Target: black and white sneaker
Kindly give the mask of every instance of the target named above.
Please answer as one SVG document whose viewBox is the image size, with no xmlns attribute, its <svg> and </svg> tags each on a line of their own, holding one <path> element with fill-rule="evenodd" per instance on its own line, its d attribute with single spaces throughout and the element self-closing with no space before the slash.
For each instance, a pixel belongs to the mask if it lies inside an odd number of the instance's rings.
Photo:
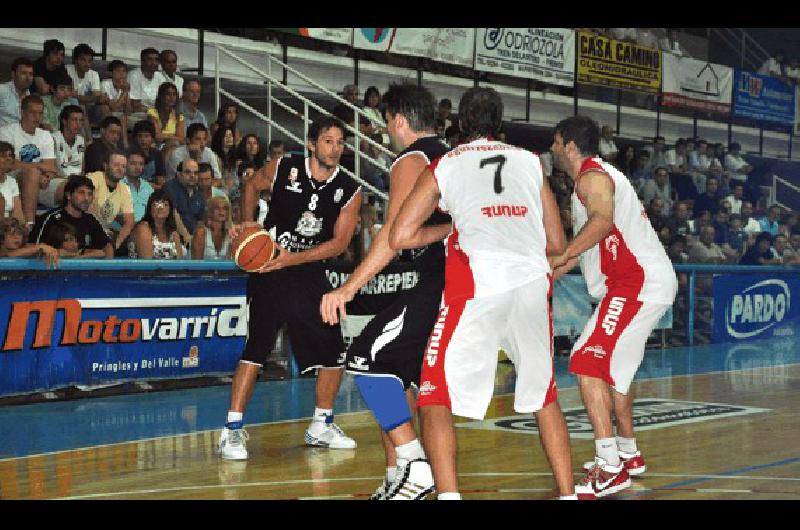
<svg viewBox="0 0 800 530">
<path fill-rule="evenodd" d="M 434 481 L 431 467 L 427 459 L 415 459 L 402 466 L 398 466 L 396 479 L 392 485 L 384 500 L 424 500 L 426 496 L 434 491 Z"/>
<path fill-rule="evenodd" d="M 386 500 L 386 497 L 391 488 L 391 484 L 388 479 L 385 476 L 383 482 L 368 499 L 370 500 Z"/>
</svg>

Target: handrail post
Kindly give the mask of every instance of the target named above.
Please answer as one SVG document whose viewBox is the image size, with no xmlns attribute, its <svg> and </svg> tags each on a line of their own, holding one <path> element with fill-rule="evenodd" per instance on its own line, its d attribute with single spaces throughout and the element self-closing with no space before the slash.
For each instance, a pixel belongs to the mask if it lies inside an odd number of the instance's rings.
<svg viewBox="0 0 800 530">
<path fill-rule="evenodd" d="M 269 145 L 272 141 L 272 79 L 271 81 L 272 73 L 272 59 L 271 55 L 267 52 L 267 72 L 269 77 L 267 81 L 268 90 L 267 91 L 267 115 L 269 119 L 267 125 L 267 142 Z"/>
<path fill-rule="evenodd" d="M 219 91 L 221 87 L 220 84 L 220 52 L 219 47 L 215 47 L 215 115 L 219 114 L 220 104 L 220 93 Z"/>
<path fill-rule="evenodd" d="M 688 299 L 687 304 L 688 308 L 687 323 L 686 327 L 687 331 L 687 341 L 689 345 L 693 345 L 694 341 L 694 322 L 695 298 L 696 270 L 692 270 L 690 273 L 688 283 Z"/>
<path fill-rule="evenodd" d="M 308 131 L 309 127 L 308 125 L 309 121 L 308 112 L 308 105 L 307 101 L 304 101 L 303 122 L 304 129 L 303 140 L 304 157 L 308 157 L 308 144 L 307 140 L 308 138 Z"/>
<path fill-rule="evenodd" d="M 360 145 L 361 141 L 360 124 L 361 110 L 359 109 L 354 113 L 355 119 L 354 127 L 356 131 L 354 138 L 355 157 L 354 166 L 354 172 L 356 176 L 361 177 L 360 172 Z"/>
</svg>

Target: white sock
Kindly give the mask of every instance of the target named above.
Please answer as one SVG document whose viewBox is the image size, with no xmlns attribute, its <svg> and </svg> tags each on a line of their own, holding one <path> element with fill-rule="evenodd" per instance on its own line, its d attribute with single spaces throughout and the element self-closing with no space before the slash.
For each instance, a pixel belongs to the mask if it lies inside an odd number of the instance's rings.
<svg viewBox="0 0 800 530">
<path fill-rule="evenodd" d="M 393 483 L 395 480 L 397 473 L 397 467 L 395 466 L 393 467 L 387 467 L 386 470 L 386 476 L 389 483 Z"/>
<path fill-rule="evenodd" d="M 425 453 L 418 439 L 416 439 L 395 448 L 396 455 L 398 460 L 408 461 L 425 458 Z"/>
<path fill-rule="evenodd" d="M 636 438 L 626 438 L 618 436 L 616 438 L 617 444 L 619 451 L 626 453 L 632 454 L 637 452 Z"/>
<path fill-rule="evenodd" d="M 574 494 L 574 493 L 570 495 L 563 495 L 559 496 L 558 500 L 578 500 L 577 494 Z"/>
<path fill-rule="evenodd" d="M 237 412 L 229 411 L 227 414 L 227 423 L 242 421 L 243 419 L 243 413 L 241 412 Z"/>
<path fill-rule="evenodd" d="M 326 416 L 333 416 L 333 409 L 323 409 L 315 407 L 314 415 L 312 421 L 326 422 Z"/>
<path fill-rule="evenodd" d="M 439 493 L 437 497 L 437 500 L 462 500 L 460 493 L 456 492 L 442 492 L 444 493 Z"/>
<path fill-rule="evenodd" d="M 617 446 L 616 439 L 612 437 L 612 438 L 595 439 L 596 455 L 603 459 L 610 465 L 614 467 L 619 466 L 620 462 Z"/>
</svg>

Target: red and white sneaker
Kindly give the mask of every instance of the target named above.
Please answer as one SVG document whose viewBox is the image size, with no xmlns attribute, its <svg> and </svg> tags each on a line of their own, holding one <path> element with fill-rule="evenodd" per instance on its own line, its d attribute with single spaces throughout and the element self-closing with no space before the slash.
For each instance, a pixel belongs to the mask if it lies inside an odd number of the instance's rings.
<svg viewBox="0 0 800 530">
<path fill-rule="evenodd" d="M 625 467 L 622 463 L 616 467 L 611 466 L 602 458 L 596 457 L 592 467 L 580 482 L 575 487 L 575 492 L 579 500 L 592 500 L 616 493 L 627 488 L 631 485 L 631 479 Z"/>
<path fill-rule="evenodd" d="M 626 453 L 618 450 L 619 457 L 625 468 L 630 476 L 641 476 L 647 469 L 647 467 L 640 451 L 636 451 L 635 453 Z M 583 464 L 583 469 L 586 471 L 590 470 L 594 465 L 594 461 L 588 461 Z"/>
</svg>

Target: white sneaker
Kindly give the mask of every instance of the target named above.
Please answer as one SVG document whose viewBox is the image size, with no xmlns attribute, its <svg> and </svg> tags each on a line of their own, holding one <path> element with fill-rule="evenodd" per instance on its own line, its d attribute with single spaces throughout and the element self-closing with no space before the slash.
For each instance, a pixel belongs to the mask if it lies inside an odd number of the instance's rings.
<svg viewBox="0 0 800 530">
<path fill-rule="evenodd" d="M 243 429 L 228 429 L 226 426 L 221 433 L 216 452 L 221 453 L 223 459 L 230 460 L 245 460 L 249 457 L 246 448 L 246 442 L 249 438 L 248 433 Z"/>
<path fill-rule="evenodd" d="M 326 423 L 322 421 L 312 421 L 305 433 L 304 440 L 306 445 L 320 447 L 325 447 L 333 449 L 354 449 L 357 445 L 353 439 L 345 435 L 341 428 L 334 423 Z"/>
<path fill-rule="evenodd" d="M 391 485 L 387 477 L 384 477 L 383 483 L 381 484 L 369 498 L 369 500 L 386 500 L 386 497 L 390 489 Z"/>
<path fill-rule="evenodd" d="M 426 496 L 434 491 L 434 481 L 431 467 L 427 459 L 417 459 L 410 461 L 405 465 L 397 467 L 397 478 L 391 486 L 389 491 L 384 500 L 424 500 Z"/>
</svg>

